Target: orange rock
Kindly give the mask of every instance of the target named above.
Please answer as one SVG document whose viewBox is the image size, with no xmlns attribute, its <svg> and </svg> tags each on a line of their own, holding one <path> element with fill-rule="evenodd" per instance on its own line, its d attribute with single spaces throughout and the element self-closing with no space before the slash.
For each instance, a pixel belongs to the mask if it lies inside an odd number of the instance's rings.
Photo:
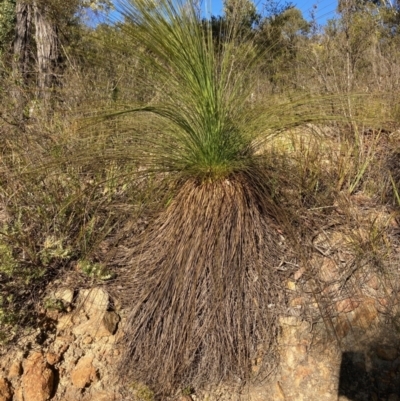
<svg viewBox="0 0 400 401">
<path fill-rule="evenodd" d="M 47 353 L 46 356 L 46 361 L 47 361 L 49 365 L 54 365 L 59 362 L 60 358 L 60 356 L 58 354 L 54 353 Z"/>
<path fill-rule="evenodd" d="M 361 304 L 354 312 L 352 319 L 352 325 L 357 326 L 361 328 L 365 328 L 369 327 L 376 318 L 378 316 L 378 312 L 375 306 L 375 300 L 371 298 L 366 298 Z"/>
<path fill-rule="evenodd" d="M 11 365 L 8 374 L 8 379 L 13 380 L 11 379 L 18 378 L 21 374 L 21 362 L 19 361 L 14 361 Z"/>
<path fill-rule="evenodd" d="M 290 301 L 290 305 L 293 307 L 302 306 L 304 302 L 304 301 L 302 297 L 297 297 L 295 298 Z"/>
<path fill-rule="evenodd" d="M 93 338 L 89 335 L 87 336 L 82 340 L 82 344 L 87 345 L 92 343 L 93 342 Z"/>
<path fill-rule="evenodd" d="M 367 285 L 371 288 L 375 290 L 378 290 L 380 285 L 380 282 L 377 276 L 375 275 L 374 275 L 367 281 Z"/>
<path fill-rule="evenodd" d="M 336 302 L 336 308 L 337 312 L 342 313 L 347 313 L 352 311 L 358 307 L 359 306 L 359 302 L 356 301 L 352 298 L 348 298 Z"/>
<path fill-rule="evenodd" d="M 78 362 L 71 374 L 71 380 L 73 385 L 78 388 L 84 388 L 97 378 L 97 373 L 96 369 L 92 365 L 93 360 L 93 356 L 83 356 Z"/>
<path fill-rule="evenodd" d="M 12 392 L 11 387 L 5 378 L 0 378 L 0 401 L 10 401 L 12 398 Z"/>
<path fill-rule="evenodd" d="M 52 393 L 54 381 L 54 375 L 52 370 L 48 368 L 47 363 L 41 352 L 32 352 L 23 364 L 24 368 L 24 373 L 22 377 L 22 381 L 24 401 L 48 401 Z"/>
<path fill-rule="evenodd" d="M 294 375 L 294 381 L 296 388 L 300 388 L 301 385 L 304 380 L 313 373 L 313 369 L 310 367 L 304 366 L 300 366 L 295 370 Z"/>
</svg>

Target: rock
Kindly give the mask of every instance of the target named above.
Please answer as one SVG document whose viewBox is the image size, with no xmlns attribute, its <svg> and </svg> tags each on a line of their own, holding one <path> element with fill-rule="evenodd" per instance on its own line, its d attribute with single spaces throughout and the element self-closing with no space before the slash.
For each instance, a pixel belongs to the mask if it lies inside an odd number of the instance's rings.
<svg viewBox="0 0 400 401">
<path fill-rule="evenodd" d="M 81 400 L 82 395 L 81 394 L 81 390 L 73 387 L 68 387 L 66 390 L 62 399 L 62 401 L 74 401 Z"/>
<path fill-rule="evenodd" d="M 282 388 L 282 387 L 278 380 L 276 383 L 275 389 L 276 399 L 280 401 L 285 401 L 285 395 Z"/>
<path fill-rule="evenodd" d="M 331 377 L 339 371 L 341 359 L 341 351 L 335 347 L 327 346 L 322 342 L 318 344 L 313 344 L 314 338 L 310 330 L 309 324 L 299 319 L 284 317 L 280 317 L 279 320 L 281 328 L 278 340 L 279 344 L 279 376 L 276 377 L 275 386 L 272 382 L 269 387 L 271 393 L 264 396 L 263 400 L 324 401 L 337 401 L 338 394 L 337 387 L 334 380 Z"/>
<path fill-rule="evenodd" d="M 60 361 L 60 355 L 59 355 L 55 353 L 47 353 L 46 356 L 46 360 L 49 365 L 54 365 Z"/>
<path fill-rule="evenodd" d="M 34 352 L 23 362 L 24 369 L 24 373 L 22 377 L 22 381 L 24 401 L 48 401 L 52 393 L 54 381 L 54 375 L 52 370 L 47 367 L 47 363 L 41 352 Z"/>
<path fill-rule="evenodd" d="M 103 326 L 107 333 L 107 335 L 112 335 L 116 332 L 118 323 L 119 323 L 120 319 L 120 317 L 114 312 L 106 312 L 103 318 L 102 323 Z"/>
<path fill-rule="evenodd" d="M 296 289 L 296 283 L 293 281 L 289 280 L 287 283 L 287 288 L 292 291 L 295 291 Z"/>
<path fill-rule="evenodd" d="M 178 401 L 193 401 L 192 397 L 189 395 L 184 395 L 180 396 L 177 400 Z"/>
<path fill-rule="evenodd" d="M 398 352 L 396 348 L 391 346 L 389 346 L 381 345 L 376 348 L 376 353 L 377 357 L 386 361 L 394 361 L 398 356 Z"/>
<path fill-rule="evenodd" d="M 294 375 L 293 380 L 294 380 L 294 384 L 297 388 L 301 388 L 301 385 L 307 377 L 311 376 L 315 367 L 299 365 L 294 371 Z"/>
<path fill-rule="evenodd" d="M 73 343 L 75 339 L 72 335 L 68 336 L 57 336 L 53 344 L 53 348 L 59 353 L 63 353 L 64 352 L 68 349 L 69 345 Z"/>
<path fill-rule="evenodd" d="M 100 288 L 93 288 L 95 289 L 82 291 L 79 295 L 78 301 L 80 313 L 84 315 L 87 318 L 79 324 L 75 324 L 71 331 L 77 336 L 89 336 L 96 339 L 113 335 L 117 329 L 117 327 L 120 317 L 115 312 L 107 311 L 109 300 L 108 294 Z"/>
<path fill-rule="evenodd" d="M 321 279 L 325 282 L 330 282 L 338 279 L 340 275 L 339 276 L 339 271 L 336 263 L 333 259 L 326 257 L 324 258 L 323 259 L 322 264 L 319 271 L 319 275 Z"/>
<path fill-rule="evenodd" d="M 0 401 L 10 401 L 12 398 L 12 391 L 10 386 L 6 379 L 0 377 Z"/>
<path fill-rule="evenodd" d="M 369 327 L 378 316 L 378 312 L 375 306 L 375 300 L 371 298 L 367 298 L 363 300 L 358 308 L 352 312 L 351 320 L 351 324 L 354 328 L 356 326 L 365 329 Z"/>
<path fill-rule="evenodd" d="M 341 285 L 338 281 L 334 282 L 334 281 L 329 284 L 326 284 L 326 285 L 322 292 L 323 296 L 333 299 L 337 297 L 337 293 L 338 295 L 340 292 Z"/>
<path fill-rule="evenodd" d="M 82 344 L 87 345 L 91 344 L 93 342 L 93 338 L 89 335 L 87 336 L 82 340 Z"/>
<path fill-rule="evenodd" d="M 11 380 L 17 378 L 21 375 L 22 371 L 21 361 L 14 361 L 11 365 L 8 374 L 8 379 Z"/>
<path fill-rule="evenodd" d="M 294 273 L 293 277 L 295 281 L 298 281 L 303 275 L 306 271 L 305 267 L 304 266 L 300 268 Z"/>
<path fill-rule="evenodd" d="M 380 285 L 380 282 L 377 276 L 378 275 L 372 275 L 367 282 L 367 285 L 371 288 L 375 290 L 378 290 Z"/>
<path fill-rule="evenodd" d="M 293 299 L 290 302 L 290 306 L 294 307 L 298 307 L 303 306 L 304 302 L 304 299 L 301 297 L 297 297 Z"/>
<path fill-rule="evenodd" d="M 65 331 L 69 331 L 70 328 L 74 325 L 73 318 L 73 314 L 71 313 L 72 314 L 67 314 L 62 316 L 58 318 L 57 325 L 57 332 L 59 333 Z"/>
<path fill-rule="evenodd" d="M 70 304 L 73 302 L 74 294 L 73 290 L 72 290 L 68 288 L 61 288 L 57 290 L 56 290 L 54 294 L 54 298 L 58 300 L 60 300 L 68 304 Z"/>
<path fill-rule="evenodd" d="M 325 251 L 330 251 L 335 248 L 338 249 L 344 247 L 348 244 L 353 244 L 353 239 L 348 235 L 339 231 L 334 231 L 327 233 L 324 232 L 319 234 L 314 240 L 314 244 L 318 245 L 318 247 Z"/>
<path fill-rule="evenodd" d="M 390 312 L 390 304 L 388 299 L 386 298 L 377 298 L 375 304 L 375 305 L 377 309 L 380 313 L 385 313 Z"/>
<path fill-rule="evenodd" d="M 92 364 L 93 360 L 93 356 L 85 356 L 80 359 L 71 374 L 71 378 L 72 384 L 76 387 L 81 389 L 84 388 L 97 378 L 97 373 L 95 369 Z"/>
<path fill-rule="evenodd" d="M 339 316 L 335 325 L 335 332 L 338 337 L 338 338 L 342 338 L 346 337 L 349 332 L 351 328 L 350 322 L 348 320 L 344 315 L 340 316 Z"/>
<path fill-rule="evenodd" d="M 72 336 L 67 337 L 63 337 L 59 336 L 55 340 L 51 347 L 52 351 L 51 353 L 58 356 L 57 357 L 58 361 L 55 363 L 58 363 L 62 358 L 69 348 L 73 343 L 74 339 Z M 49 356 L 51 362 L 54 358 L 53 356 Z M 49 362 L 48 360 L 49 364 L 52 364 Z"/>
<path fill-rule="evenodd" d="M 352 298 L 348 298 L 336 302 L 336 308 L 337 312 L 342 313 L 348 313 L 352 311 L 358 307 L 359 305 L 359 303 Z"/>
<path fill-rule="evenodd" d="M 107 311 L 100 314 L 94 316 L 89 320 L 73 328 L 72 331 L 76 336 L 88 336 L 96 338 L 108 337 L 114 334 L 117 328 L 118 323 L 120 319 L 118 315 L 114 312 Z"/>
<path fill-rule="evenodd" d="M 85 290 L 80 292 L 78 300 L 78 304 L 89 317 L 95 317 L 96 315 L 103 314 L 107 310 L 109 302 L 109 297 L 107 293 L 103 289 L 99 288 L 94 288 L 90 290 Z"/>
<path fill-rule="evenodd" d="M 23 391 L 22 387 L 19 387 L 15 390 L 14 395 L 13 401 L 24 401 L 23 396 Z"/>
<path fill-rule="evenodd" d="M 82 401 L 115 401 L 116 397 L 114 392 L 106 391 L 102 390 L 104 391 L 96 391 L 92 393 L 85 396 Z"/>
</svg>

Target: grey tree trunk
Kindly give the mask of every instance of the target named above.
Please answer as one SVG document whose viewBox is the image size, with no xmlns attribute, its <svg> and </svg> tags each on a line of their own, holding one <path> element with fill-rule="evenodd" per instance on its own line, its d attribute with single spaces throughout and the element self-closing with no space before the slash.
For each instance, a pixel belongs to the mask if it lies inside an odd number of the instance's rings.
<svg viewBox="0 0 400 401">
<path fill-rule="evenodd" d="M 51 91 L 56 81 L 56 69 L 59 56 L 59 51 L 57 29 L 55 25 L 51 22 L 46 4 L 43 2 L 33 1 L 33 10 L 35 29 L 36 55 L 37 57 L 37 72 L 38 74 L 37 85 L 39 92 L 39 96 L 45 99 L 49 99 L 51 95 Z"/>
<path fill-rule="evenodd" d="M 51 91 L 56 81 L 56 70 L 59 53 L 58 38 L 56 25 L 51 20 L 49 10 L 49 2 L 38 0 L 17 0 L 16 7 L 16 21 L 14 45 L 14 54 L 13 73 L 15 78 L 19 85 L 15 92 L 15 96 L 19 108 L 24 109 L 24 89 L 30 83 L 32 83 L 32 78 L 36 77 L 37 97 L 47 100 L 51 97 Z"/>
<path fill-rule="evenodd" d="M 32 12 L 31 5 L 22 1 L 17 1 L 16 6 L 16 22 L 15 31 L 14 48 L 13 71 L 14 79 L 19 83 L 22 90 L 28 83 L 30 64 L 30 36 L 32 28 Z M 15 90 L 13 96 L 20 103 L 23 93 L 19 90 Z"/>
</svg>

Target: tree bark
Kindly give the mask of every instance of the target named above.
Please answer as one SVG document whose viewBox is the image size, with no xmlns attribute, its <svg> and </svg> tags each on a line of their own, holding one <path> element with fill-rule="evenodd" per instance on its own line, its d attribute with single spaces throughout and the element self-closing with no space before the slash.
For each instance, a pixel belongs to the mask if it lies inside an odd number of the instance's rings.
<svg viewBox="0 0 400 401">
<path fill-rule="evenodd" d="M 31 5 L 26 3 L 23 1 L 17 1 L 16 6 L 16 24 L 15 28 L 14 51 L 13 71 L 14 77 L 23 85 L 28 84 L 30 53 L 30 40 L 29 40 L 32 24 L 32 14 Z"/>
<path fill-rule="evenodd" d="M 58 35 L 56 25 L 51 22 L 45 2 L 41 2 L 33 1 L 33 9 L 35 29 L 35 35 L 37 62 L 37 70 L 38 76 L 37 85 L 39 92 L 39 97 L 46 99 L 49 99 L 51 95 L 51 91 L 56 81 L 56 69 L 59 56 Z"/>
<path fill-rule="evenodd" d="M 59 57 L 58 34 L 56 26 L 51 20 L 49 10 L 49 3 L 46 1 L 35 0 L 31 1 L 21 0 L 17 0 L 16 7 L 16 21 L 14 45 L 14 54 L 13 71 L 15 79 L 19 84 L 19 90 L 15 90 L 15 97 L 18 101 L 19 106 L 23 108 L 23 88 L 27 86 L 34 76 L 33 71 L 36 75 L 37 97 L 48 100 L 51 96 L 51 90 L 55 84 L 57 63 Z"/>
</svg>

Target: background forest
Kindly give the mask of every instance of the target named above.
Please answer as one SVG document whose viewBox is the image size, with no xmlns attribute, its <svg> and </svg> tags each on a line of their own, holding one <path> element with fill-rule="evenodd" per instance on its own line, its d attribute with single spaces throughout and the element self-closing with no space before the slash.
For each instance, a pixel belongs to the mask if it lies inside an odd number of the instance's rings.
<svg viewBox="0 0 400 401">
<path fill-rule="evenodd" d="M 321 26 L 313 15 L 305 17 L 294 4 L 269 1 L 259 8 L 250 0 L 225 0 L 223 15 L 205 18 L 201 3 L 174 10 L 170 1 L 2 0 L 0 6 L 0 340 L 7 343 L 42 320 L 45 308 L 61 307 L 48 298 L 48 288 L 59 285 L 68 278 L 79 288 L 100 283 L 121 296 L 131 310 L 129 336 L 137 341 L 126 339 L 125 376 L 129 376 L 135 361 L 142 361 L 151 340 L 159 345 L 137 376 L 161 393 L 169 393 L 189 380 L 192 385 L 229 377 L 222 366 L 237 366 L 236 374 L 245 378 L 250 356 L 260 338 L 276 335 L 276 315 L 261 318 L 258 309 L 246 321 L 252 302 L 267 310 L 278 298 L 283 308 L 287 301 L 284 282 L 294 271 L 265 275 L 264 257 L 272 265 L 279 263 L 281 248 L 293 266 L 307 265 L 310 240 L 320 228 L 334 225 L 334 210 L 339 203 L 351 219 L 352 207 L 364 196 L 377 207 L 386 207 L 396 222 L 400 200 L 400 101 L 400 5 L 377 1 L 345 0 L 338 3 L 337 15 Z M 194 328 L 211 332 L 208 345 L 191 333 L 164 367 L 155 367 L 151 361 L 169 352 L 169 343 L 162 335 L 171 331 L 174 338 L 185 337 L 179 330 L 190 317 L 179 313 L 180 326 L 157 317 L 157 308 L 166 308 L 162 300 L 183 311 L 180 296 L 185 296 L 200 322 Z M 354 249 L 377 269 L 383 268 L 389 254 L 375 222 L 364 228 L 369 235 L 352 238 Z M 234 308 L 241 318 L 224 323 L 225 331 L 212 325 L 216 300 L 226 299 L 227 317 Z M 246 277 L 239 270 L 227 279 L 213 276 L 212 264 L 243 267 Z M 146 268 L 131 275 L 128 267 L 139 258 Z M 147 291 L 156 293 L 164 282 L 168 288 L 150 303 Z M 227 346 L 211 356 L 207 347 L 220 343 Z M 155 283 L 153 266 L 162 267 L 164 275 Z M 208 299 L 200 312 L 191 297 Z M 133 284 L 145 290 L 131 297 Z M 259 285 L 268 286 L 268 297 L 263 296 Z M 205 227 L 209 237 L 194 227 Z M 255 321 L 263 328 L 258 331 L 252 326 Z M 357 270 L 353 265 L 346 282 Z M 195 213 L 204 209 L 207 219 Z M 233 219 L 229 207 L 238 211 Z M 242 295 L 242 310 L 236 304 Z M 222 328 L 224 316 L 217 315 Z M 175 27 L 174 18 L 182 22 Z"/>
</svg>

